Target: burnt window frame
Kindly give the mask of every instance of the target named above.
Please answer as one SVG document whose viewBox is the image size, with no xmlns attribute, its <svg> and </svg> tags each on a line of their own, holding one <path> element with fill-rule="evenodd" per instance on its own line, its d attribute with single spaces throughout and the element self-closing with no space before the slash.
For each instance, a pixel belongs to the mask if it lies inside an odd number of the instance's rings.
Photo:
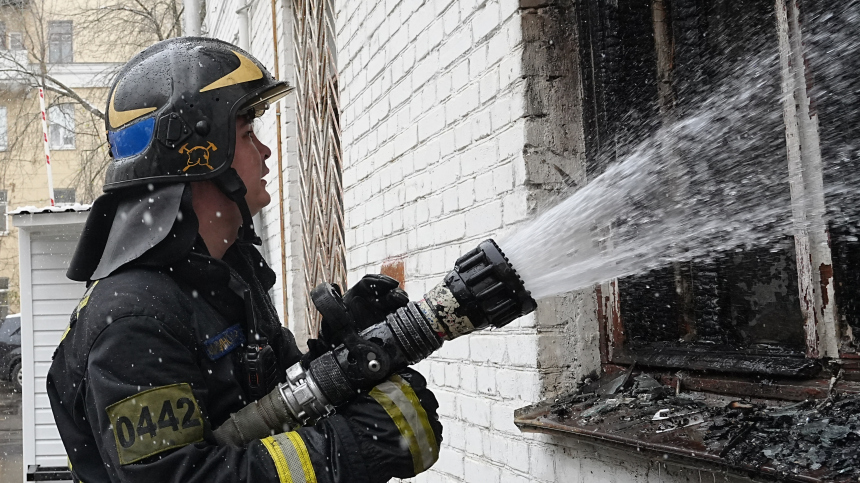
<svg viewBox="0 0 860 483">
<path fill-rule="evenodd" d="M 595 287 L 600 335 L 600 357 L 604 372 L 612 373 L 635 363 L 669 374 L 679 370 L 688 371 L 684 383 L 691 389 L 714 389 L 720 392 L 770 397 L 820 394 L 821 381 L 829 376 L 816 362 L 825 357 L 841 357 L 843 369 L 858 372 L 860 365 L 857 352 L 844 340 L 845 324 L 837 319 L 832 287 L 833 278 L 831 265 L 815 264 L 816 255 L 810 252 L 809 235 L 795 233 L 797 276 L 806 345 L 803 357 L 792 357 L 786 360 L 768 360 L 760 358 L 742 370 L 719 367 L 720 351 L 705 351 L 695 357 L 693 351 L 683 355 L 689 362 L 683 367 L 668 365 L 659 360 L 650 360 L 627 349 L 620 291 L 625 289 L 616 279 Z M 606 65 L 600 65 L 606 38 L 598 38 L 611 21 L 606 18 L 607 3 L 619 3 L 606 0 L 580 0 L 574 3 L 578 25 L 580 69 L 582 73 L 583 111 L 582 121 L 586 140 L 586 168 L 589 178 L 597 176 L 607 165 L 595 141 L 607 123 L 606 111 L 599 107 L 614 102 L 601 84 Z M 780 62 L 782 83 L 792 76 L 795 83 L 794 97 L 809 95 L 800 81 L 809 73 L 801 55 L 789 48 L 795 36 L 803 37 L 805 31 L 798 26 L 797 19 L 788 18 L 787 31 L 775 20 L 773 26 L 778 42 L 777 48 L 781 56 Z M 785 378 L 770 391 L 748 382 L 758 377 Z M 786 172 L 792 177 L 791 168 L 809 169 L 804 160 L 791 160 L 787 155 Z M 783 123 L 786 130 L 790 124 L 800 122 L 801 112 L 784 113 Z M 653 40 L 645 48 L 654 52 L 653 91 L 657 91 L 656 47 Z M 773 363 L 782 364 L 782 370 L 772 371 Z M 816 235 L 825 239 L 828 234 L 825 226 L 823 232 Z M 828 246 L 826 257 L 833 259 Z M 774 15 L 789 15 L 788 10 Z M 785 70 L 786 61 L 791 67 L 789 72 Z M 653 5 L 649 2 L 646 8 L 650 11 Z M 653 28 L 650 19 L 646 28 Z M 786 140 L 786 151 L 790 143 Z"/>
</svg>

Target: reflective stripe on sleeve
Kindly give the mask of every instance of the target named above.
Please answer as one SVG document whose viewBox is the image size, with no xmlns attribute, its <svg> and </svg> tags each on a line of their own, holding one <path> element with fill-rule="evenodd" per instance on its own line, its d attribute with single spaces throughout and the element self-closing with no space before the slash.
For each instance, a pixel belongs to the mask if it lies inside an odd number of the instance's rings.
<svg viewBox="0 0 860 483">
<path fill-rule="evenodd" d="M 318 483 L 316 478 L 305 443 L 296 432 L 278 434 L 260 440 L 272 457 L 281 483 Z"/>
<path fill-rule="evenodd" d="M 414 472 L 418 474 L 429 468 L 438 458 L 438 446 L 426 413 L 413 389 L 401 378 L 395 375 L 388 381 L 378 385 L 369 393 L 385 410 L 391 418 L 407 443 L 413 460 Z"/>
</svg>

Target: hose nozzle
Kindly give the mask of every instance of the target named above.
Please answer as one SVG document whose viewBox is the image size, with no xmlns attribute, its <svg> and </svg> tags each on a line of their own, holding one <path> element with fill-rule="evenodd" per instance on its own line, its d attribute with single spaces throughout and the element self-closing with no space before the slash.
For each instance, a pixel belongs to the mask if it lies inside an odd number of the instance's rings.
<svg viewBox="0 0 860 483">
<path fill-rule="evenodd" d="M 366 329 L 354 337 L 363 342 L 339 346 L 315 359 L 305 369 L 299 362 L 287 371 L 288 381 L 279 387 L 284 406 L 290 410 L 290 419 L 304 425 L 311 424 L 331 413 L 337 407 L 353 399 L 359 391 L 369 390 L 396 372 L 421 361 L 440 348 L 444 342 L 488 327 L 503 327 L 514 320 L 535 310 L 536 304 L 514 268 L 494 240 L 488 239 L 458 259 L 452 271 L 419 301 L 410 303 L 387 316 L 386 320 Z M 336 310 L 346 310 L 336 291 L 321 286 L 313 291 L 327 296 L 313 298 L 321 313 L 337 317 Z"/>
</svg>

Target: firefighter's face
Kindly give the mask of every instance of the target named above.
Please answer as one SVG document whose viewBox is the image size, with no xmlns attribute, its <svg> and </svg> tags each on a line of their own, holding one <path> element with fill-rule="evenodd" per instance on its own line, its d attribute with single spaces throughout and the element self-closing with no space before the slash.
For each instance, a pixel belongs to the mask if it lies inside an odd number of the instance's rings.
<svg viewBox="0 0 860 483">
<path fill-rule="evenodd" d="M 266 189 L 266 181 L 262 178 L 270 171 L 266 165 L 265 160 L 271 156 L 271 150 L 255 136 L 253 122 L 241 115 L 236 121 L 236 142 L 234 158 L 232 164 L 243 181 L 247 189 L 245 199 L 252 214 L 257 214 L 272 200 Z"/>
</svg>

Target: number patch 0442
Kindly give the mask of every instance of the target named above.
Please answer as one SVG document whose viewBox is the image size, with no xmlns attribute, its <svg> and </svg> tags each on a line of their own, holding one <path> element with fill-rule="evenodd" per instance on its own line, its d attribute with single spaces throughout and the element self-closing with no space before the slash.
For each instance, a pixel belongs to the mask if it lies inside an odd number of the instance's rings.
<svg viewBox="0 0 860 483">
<path fill-rule="evenodd" d="M 120 463 L 125 465 L 167 450 L 173 449 L 203 440 L 203 427 L 198 405 L 189 384 L 181 383 L 147 390 L 108 406 L 106 410 L 111 422 Z"/>
</svg>

